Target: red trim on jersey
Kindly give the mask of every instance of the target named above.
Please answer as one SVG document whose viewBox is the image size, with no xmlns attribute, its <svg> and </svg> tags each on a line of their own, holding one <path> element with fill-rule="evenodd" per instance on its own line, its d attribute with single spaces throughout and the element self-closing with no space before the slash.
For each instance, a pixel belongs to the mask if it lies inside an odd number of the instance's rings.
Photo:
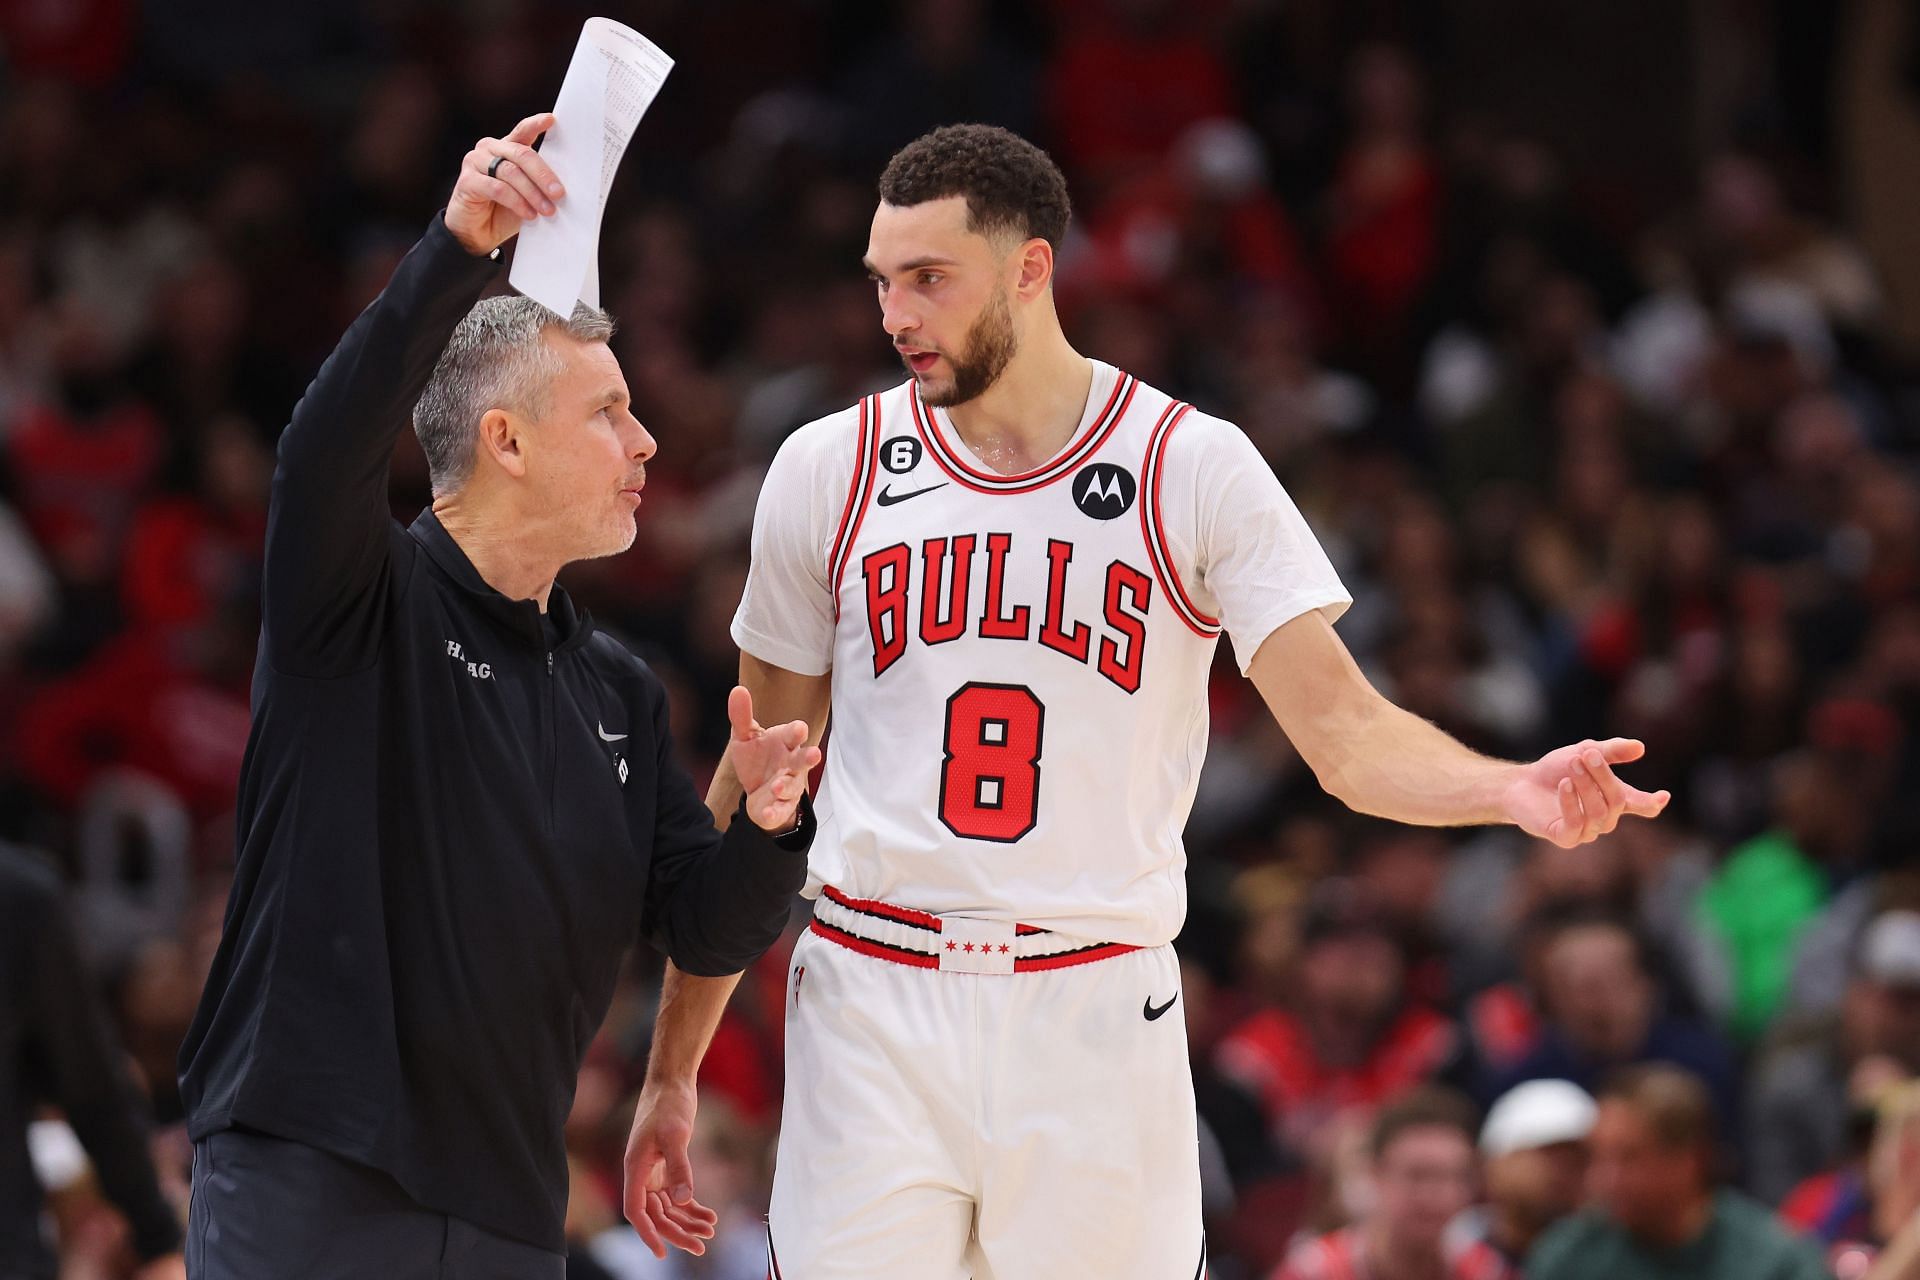
<svg viewBox="0 0 1920 1280">
<path fill-rule="evenodd" d="M 811 930 L 820 936 L 854 951 L 874 958 L 921 968 L 937 969 L 939 965 L 938 957 L 876 942 L 828 925 L 816 918 L 810 924 Z"/>
<path fill-rule="evenodd" d="M 845 909 L 940 933 L 941 921 L 931 914 L 870 899 L 853 898 L 830 885 L 824 885 L 821 893 L 832 901 Z"/>
<path fill-rule="evenodd" d="M 856 465 L 851 477 L 847 496 L 830 549 L 828 568 L 830 580 L 837 580 L 838 568 L 844 549 L 843 543 L 863 484 L 867 449 L 868 403 L 863 399 L 858 406 L 856 441 Z"/>
<path fill-rule="evenodd" d="M 835 620 L 839 618 L 841 581 L 871 498 L 874 476 L 878 461 L 881 420 L 879 395 L 873 395 L 861 402 L 859 443 L 860 454 L 840 533 L 836 535 L 834 554 L 830 560 L 831 586 Z"/>
<path fill-rule="evenodd" d="M 1050 970 L 1090 963 L 1114 957 L 1142 949 L 1137 946 L 1127 944 L 1107 943 L 1055 955 L 1019 958 L 1014 961 L 1015 972 L 1025 972 Z"/>
<path fill-rule="evenodd" d="M 1142 532 L 1155 573 L 1176 613 L 1190 630 L 1204 639 L 1216 638 L 1221 630 L 1219 619 L 1206 614 L 1195 605 L 1184 589 L 1165 537 L 1160 502 L 1160 480 L 1166 445 L 1173 432 L 1193 406 L 1176 402 L 1165 411 L 1151 434 L 1143 467 L 1143 492 L 1139 503 Z"/>
<path fill-rule="evenodd" d="M 933 459 L 953 480 L 977 492 L 999 494 L 1032 492 L 1058 481 L 1098 452 L 1124 418 L 1139 384 L 1131 375 L 1121 373 L 1106 405 L 1082 435 L 1059 456 L 1034 470 L 1013 475 L 984 472 L 969 465 L 948 444 L 931 409 L 921 402 L 916 387 L 910 394 L 915 426 Z"/>
</svg>

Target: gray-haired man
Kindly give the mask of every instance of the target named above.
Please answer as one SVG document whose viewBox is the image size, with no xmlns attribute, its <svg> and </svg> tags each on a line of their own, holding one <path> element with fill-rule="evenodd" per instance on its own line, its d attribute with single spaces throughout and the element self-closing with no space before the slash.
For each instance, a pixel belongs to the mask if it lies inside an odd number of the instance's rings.
<svg viewBox="0 0 1920 1280">
<path fill-rule="evenodd" d="M 567 562 L 627 549 L 654 440 L 631 413 L 605 315 L 580 308 L 565 323 L 525 298 L 476 300 L 495 274 L 497 248 L 564 194 L 530 144 L 553 120 L 543 114 L 469 151 L 447 207 L 322 368 L 282 437 L 269 524 L 252 733 L 240 785 L 238 862 L 223 940 L 181 1060 L 196 1159 L 187 1264 L 196 1277 L 560 1277 L 567 1178 L 562 1134 L 580 1059 L 607 1007 L 625 947 L 646 935 L 674 960 L 656 1042 L 648 1117 L 671 1150 L 693 1122 L 693 1074 L 733 979 L 777 937 L 804 874 L 806 772 L 819 758 L 800 722 L 762 730 L 743 689 L 732 694 L 730 760 L 750 792 L 724 836 L 671 754 L 663 686 L 640 661 L 575 609 L 553 578 Z M 387 515 L 387 462 L 410 409 L 432 469 L 434 506 L 405 529 Z M 668 1241 L 697 1249 L 712 1216 L 669 1188 L 659 1218 Z"/>
</svg>

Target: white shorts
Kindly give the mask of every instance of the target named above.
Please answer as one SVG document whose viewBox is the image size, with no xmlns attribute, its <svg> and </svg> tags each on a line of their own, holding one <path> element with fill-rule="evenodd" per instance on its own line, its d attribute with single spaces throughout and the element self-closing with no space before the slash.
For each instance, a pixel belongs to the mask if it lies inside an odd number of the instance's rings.
<svg viewBox="0 0 1920 1280">
<path fill-rule="evenodd" d="M 787 995 L 785 1099 L 769 1222 L 769 1275 L 784 1280 L 1195 1280 L 1205 1272 L 1196 1114 L 1173 949 L 1100 947 L 1014 926 L 947 917 L 939 921 L 895 908 L 823 897 L 791 960 Z"/>
</svg>

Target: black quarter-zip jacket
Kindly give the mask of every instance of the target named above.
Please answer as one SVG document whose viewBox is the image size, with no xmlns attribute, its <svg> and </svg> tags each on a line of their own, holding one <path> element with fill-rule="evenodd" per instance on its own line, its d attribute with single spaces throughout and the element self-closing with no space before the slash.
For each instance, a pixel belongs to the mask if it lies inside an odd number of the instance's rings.
<svg viewBox="0 0 1920 1280">
<path fill-rule="evenodd" d="M 802 881 L 811 825 L 777 842 L 740 817 L 723 837 L 671 749 L 664 689 L 650 669 L 553 589 L 547 614 L 492 590 L 430 511 L 405 529 L 388 515 L 388 459 L 446 342 L 498 267 L 464 251 L 437 216 L 376 301 L 356 320 L 304 395 L 281 439 L 265 549 L 263 625 L 252 691 L 253 726 L 239 784 L 236 874 L 219 951 L 180 1060 L 193 1138 L 237 1125 L 309 1144 L 387 1172 L 421 1205 L 559 1252 L 568 1183 L 562 1132 L 583 1053 L 607 1010 L 625 948 L 645 937 L 696 976 L 739 972 L 776 940 Z"/>
</svg>

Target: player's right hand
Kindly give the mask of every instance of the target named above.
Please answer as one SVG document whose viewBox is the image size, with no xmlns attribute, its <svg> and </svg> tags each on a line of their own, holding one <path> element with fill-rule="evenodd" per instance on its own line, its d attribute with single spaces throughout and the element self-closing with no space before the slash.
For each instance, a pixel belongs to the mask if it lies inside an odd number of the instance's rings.
<svg viewBox="0 0 1920 1280">
<path fill-rule="evenodd" d="M 504 139 L 481 138 L 463 159 L 460 175 L 450 196 L 445 215 L 446 226 L 462 246 L 475 255 L 486 255 L 518 233 L 525 222 L 556 212 L 556 202 L 566 194 L 552 169 L 533 148 L 532 143 L 556 122 L 551 112 L 534 115 L 522 120 Z M 497 158 L 501 161 L 490 178 L 487 171 Z"/>
</svg>

